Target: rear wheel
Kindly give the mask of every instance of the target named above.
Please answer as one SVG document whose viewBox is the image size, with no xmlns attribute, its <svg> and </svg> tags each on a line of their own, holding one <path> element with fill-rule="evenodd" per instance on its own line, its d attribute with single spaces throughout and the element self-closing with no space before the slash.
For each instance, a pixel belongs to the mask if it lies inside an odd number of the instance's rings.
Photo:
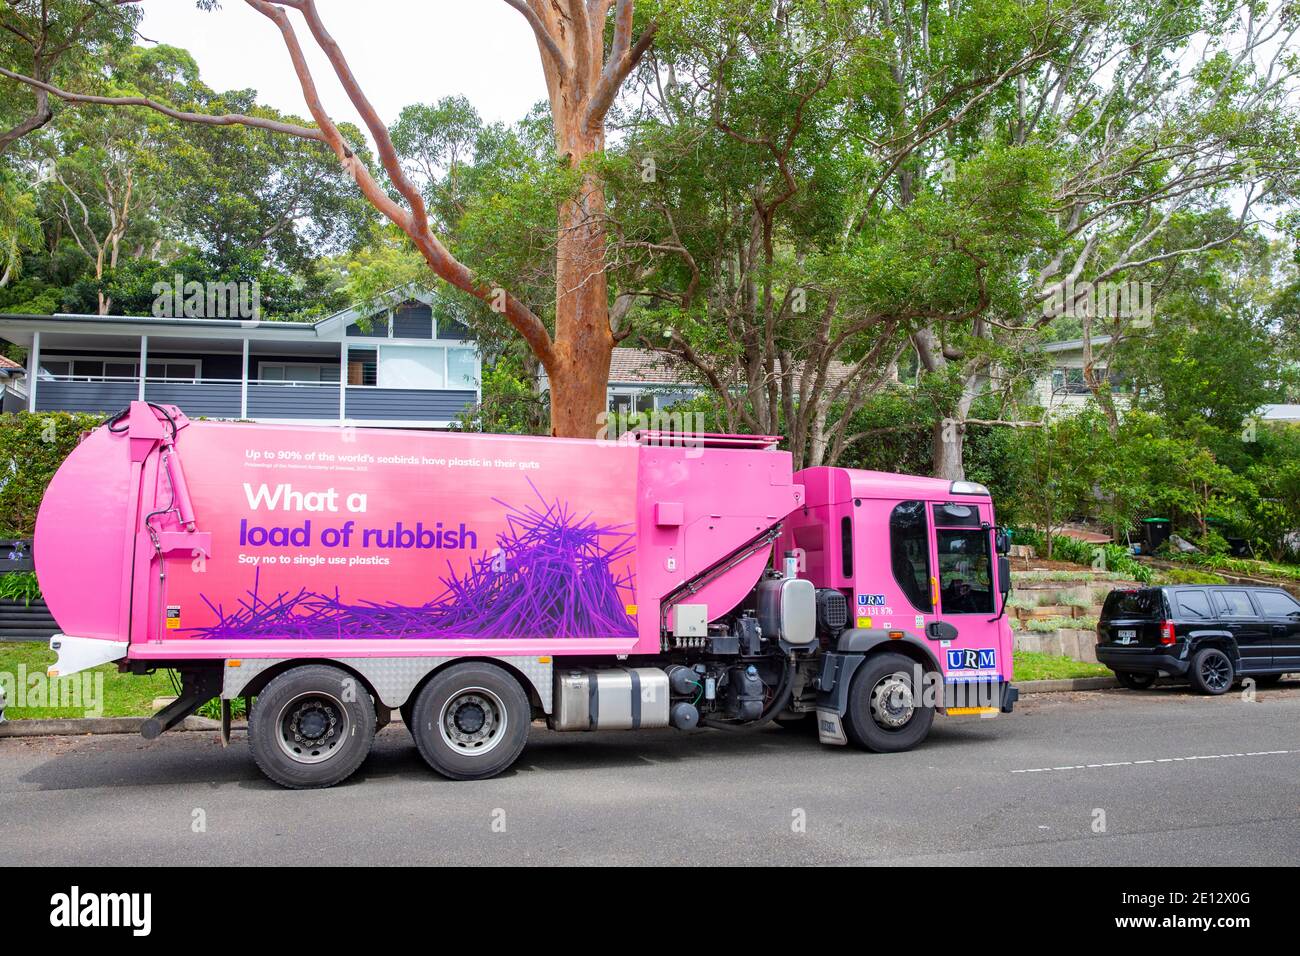
<svg viewBox="0 0 1300 956">
<path fill-rule="evenodd" d="M 1203 693 L 1216 696 L 1226 693 L 1232 686 L 1235 676 L 1235 668 L 1227 654 L 1216 648 L 1205 648 L 1195 654 L 1192 660 L 1190 671 L 1191 680 L 1194 686 Z"/>
<path fill-rule="evenodd" d="M 915 687 L 915 676 L 920 670 L 915 661 L 897 653 L 883 653 L 868 657 L 855 674 L 849 692 L 848 708 L 844 725 L 846 735 L 855 746 L 881 753 L 906 751 L 917 745 L 927 736 L 933 721 L 934 709 L 923 704 L 921 687 Z"/>
<path fill-rule="evenodd" d="M 1122 671 L 1115 671 L 1115 677 L 1122 686 L 1134 690 L 1143 690 L 1153 686 L 1157 675 Z"/>
<path fill-rule="evenodd" d="M 370 751 L 375 732 L 376 716 L 372 700 L 356 678 L 341 669 L 322 665 L 307 665 L 294 668 L 276 677 L 259 693 L 249 719 L 249 745 L 256 764 L 269 779 L 292 790 L 329 787 L 346 779 L 358 769 Z"/>
<path fill-rule="evenodd" d="M 431 678 L 411 704 L 410 731 L 423 758 L 438 773 L 455 780 L 485 779 L 501 773 L 513 764 L 525 746 L 530 722 L 529 701 L 517 679 L 504 669 L 491 664 L 472 662 L 450 667 Z"/>
</svg>

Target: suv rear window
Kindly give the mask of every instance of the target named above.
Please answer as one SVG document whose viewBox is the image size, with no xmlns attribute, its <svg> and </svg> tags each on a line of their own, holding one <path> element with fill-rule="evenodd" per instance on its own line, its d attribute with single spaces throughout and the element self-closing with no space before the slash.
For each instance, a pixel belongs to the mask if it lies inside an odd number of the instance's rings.
<svg viewBox="0 0 1300 956">
<path fill-rule="evenodd" d="M 1180 616 L 1186 618 L 1211 619 L 1215 616 L 1211 608 L 1208 592 L 1183 590 L 1175 592 L 1178 606 L 1181 612 Z"/>
<path fill-rule="evenodd" d="M 1161 591 L 1157 589 L 1139 589 L 1137 590 L 1114 590 L 1107 596 L 1103 609 L 1102 617 L 1108 619 L 1160 619 L 1164 617 L 1164 604 Z"/>
</svg>

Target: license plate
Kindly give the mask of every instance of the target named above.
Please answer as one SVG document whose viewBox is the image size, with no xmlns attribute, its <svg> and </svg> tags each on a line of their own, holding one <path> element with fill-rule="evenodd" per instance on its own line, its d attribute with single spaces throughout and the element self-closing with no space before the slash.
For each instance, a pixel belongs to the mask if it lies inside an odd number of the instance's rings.
<svg viewBox="0 0 1300 956">
<path fill-rule="evenodd" d="M 1136 643 L 1136 629 L 1118 629 L 1116 643 L 1125 644 Z"/>
</svg>

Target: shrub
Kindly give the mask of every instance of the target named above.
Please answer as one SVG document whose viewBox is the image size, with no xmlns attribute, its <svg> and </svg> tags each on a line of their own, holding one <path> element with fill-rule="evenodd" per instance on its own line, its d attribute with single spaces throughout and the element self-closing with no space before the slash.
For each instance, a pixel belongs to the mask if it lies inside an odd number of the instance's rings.
<svg viewBox="0 0 1300 956">
<path fill-rule="evenodd" d="M 104 420 L 98 415 L 63 413 L 21 413 L 0 415 L 0 534 L 12 537 L 30 537 L 44 492 L 58 467 L 78 443 L 83 433 L 99 425 Z"/>
<path fill-rule="evenodd" d="M 16 602 L 21 600 L 24 605 L 30 605 L 32 601 L 41 599 L 42 595 L 36 576 L 33 571 L 7 573 L 0 576 L 0 598 Z"/>
</svg>

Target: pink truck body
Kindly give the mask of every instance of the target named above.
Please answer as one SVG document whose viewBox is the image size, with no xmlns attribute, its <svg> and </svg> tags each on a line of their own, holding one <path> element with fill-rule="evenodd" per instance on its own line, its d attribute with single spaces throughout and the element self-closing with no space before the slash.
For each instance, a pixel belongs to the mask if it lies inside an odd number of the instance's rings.
<svg viewBox="0 0 1300 956">
<path fill-rule="evenodd" d="M 982 488 L 957 494 L 949 481 L 830 468 L 793 472 L 790 454 L 755 436 L 630 436 L 615 442 L 469 434 L 190 421 L 178 409 L 138 403 L 84 438 L 51 481 L 37 521 L 34 550 L 42 590 L 59 627 L 60 673 L 114 659 L 124 668 L 208 666 L 270 673 L 298 661 L 343 662 L 377 687 L 359 661 L 428 661 L 403 693 L 372 690 L 377 707 L 407 707 L 423 680 L 451 661 L 496 660 L 531 675 L 534 716 L 551 716 L 560 692 L 555 671 L 569 661 L 616 667 L 681 660 L 706 681 L 707 668 L 688 659 L 692 648 L 719 648 L 765 579 L 782 574 L 810 580 L 818 595 L 840 593 L 850 619 L 841 629 L 863 645 L 894 641 L 948 683 L 990 684 L 1004 690 L 988 709 L 1009 709 L 1011 630 L 997 598 L 996 530 L 991 502 Z M 983 582 L 978 613 L 946 607 L 970 590 L 958 579 L 950 598 L 943 570 L 971 563 Z M 889 546 L 901 501 L 924 525 L 900 571 L 900 546 Z M 944 507 L 960 515 L 957 545 L 980 552 L 954 558 L 937 553 Z M 812 673 L 817 650 L 800 623 L 782 647 Z M 259 686 L 223 674 L 222 698 Z M 820 630 L 817 645 L 835 651 Z M 951 631 L 929 626 L 959 620 Z"/>
</svg>

